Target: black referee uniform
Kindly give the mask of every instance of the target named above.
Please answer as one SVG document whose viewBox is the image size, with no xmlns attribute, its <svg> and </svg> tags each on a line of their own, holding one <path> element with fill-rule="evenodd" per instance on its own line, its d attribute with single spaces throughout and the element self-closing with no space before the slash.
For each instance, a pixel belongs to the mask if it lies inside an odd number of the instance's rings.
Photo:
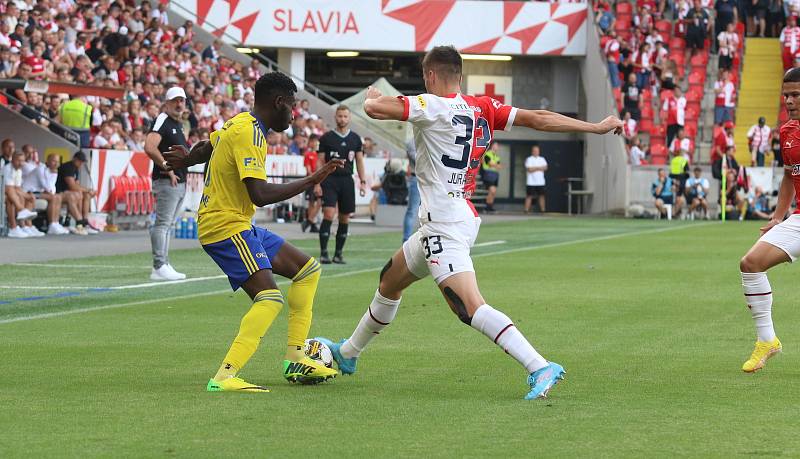
<svg viewBox="0 0 800 459">
<path fill-rule="evenodd" d="M 362 142 L 360 136 L 350 130 L 344 135 L 332 129 L 320 138 L 319 152 L 323 154 L 326 162 L 335 159 L 342 159 L 346 162 L 343 167 L 337 169 L 321 183 L 323 208 L 338 206 L 339 222 L 336 237 L 336 250 L 334 256 L 334 262 L 342 262 L 342 250 L 346 241 L 349 224 L 342 221 L 348 222 L 349 215 L 355 211 L 355 184 L 353 179 L 354 165 L 357 154 L 362 154 Z M 323 219 L 319 233 L 321 252 L 320 262 L 329 262 L 327 247 L 332 221 Z"/>
</svg>

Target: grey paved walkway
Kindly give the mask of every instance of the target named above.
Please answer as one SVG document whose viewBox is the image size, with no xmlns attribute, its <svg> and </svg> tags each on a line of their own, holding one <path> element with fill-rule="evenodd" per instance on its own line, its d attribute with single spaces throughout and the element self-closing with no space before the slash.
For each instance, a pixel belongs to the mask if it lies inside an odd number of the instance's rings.
<svg viewBox="0 0 800 459">
<path fill-rule="evenodd" d="M 102 233 L 86 237 L 71 235 L 21 239 L 0 238 L 0 264 L 27 262 L 38 262 L 62 259 L 147 252 L 151 251 L 149 233 L 145 230 L 134 230 L 115 233 Z M 280 224 L 272 223 L 265 226 L 287 239 L 314 239 L 318 235 L 310 233 L 301 233 L 299 224 Z M 350 225 L 350 233 L 355 235 L 388 232 L 399 232 L 402 228 L 379 227 L 366 223 L 355 223 Z M 521 215 L 492 215 L 482 217 L 485 223 L 496 221 L 532 219 Z M 193 248 L 199 247 L 198 240 L 173 239 L 170 247 L 174 249 Z M 398 237 L 398 247 L 400 242 Z"/>
</svg>

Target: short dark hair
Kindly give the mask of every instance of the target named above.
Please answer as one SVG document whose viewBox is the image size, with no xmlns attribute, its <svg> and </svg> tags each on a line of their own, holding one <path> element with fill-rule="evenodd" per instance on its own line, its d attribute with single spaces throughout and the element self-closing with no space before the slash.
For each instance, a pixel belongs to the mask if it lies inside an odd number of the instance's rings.
<svg viewBox="0 0 800 459">
<path fill-rule="evenodd" d="M 84 162 L 88 161 L 87 160 L 86 154 L 81 151 L 76 151 L 73 157 L 73 160 L 78 160 Z"/>
<path fill-rule="evenodd" d="M 702 169 L 700 167 L 696 167 L 692 170 L 695 172 L 702 172 Z"/>
<path fill-rule="evenodd" d="M 796 83 L 800 82 L 800 68 L 792 68 L 786 72 L 783 79 L 783 83 Z"/>
<path fill-rule="evenodd" d="M 318 140 L 319 138 L 319 136 L 317 134 L 313 133 L 309 136 L 309 140 Z"/>
<path fill-rule="evenodd" d="M 423 69 L 429 69 L 440 75 L 446 79 L 458 79 L 462 74 L 463 63 L 462 58 L 458 51 L 452 46 L 436 46 L 426 53 L 422 61 L 422 65 Z"/>
<path fill-rule="evenodd" d="M 350 111 L 349 107 L 343 104 L 341 104 L 337 106 L 336 110 L 337 114 L 339 111 Z"/>
<path fill-rule="evenodd" d="M 272 97 L 279 95 L 290 96 L 297 92 L 297 88 L 293 80 L 286 75 L 280 72 L 270 72 L 260 77 L 255 84 L 255 99 L 254 101 L 256 105 L 261 105 L 269 102 Z"/>
</svg>

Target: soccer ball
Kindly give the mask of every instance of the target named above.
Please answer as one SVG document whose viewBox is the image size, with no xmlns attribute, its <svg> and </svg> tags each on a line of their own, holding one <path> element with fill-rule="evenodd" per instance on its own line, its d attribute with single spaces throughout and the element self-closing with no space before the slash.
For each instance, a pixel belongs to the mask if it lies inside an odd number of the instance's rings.
<svg viewBox="0 0 800 459">
<path fill-rule="evenodd" d="M 305 339 L 304 352 L 308 357 L 325 365 L 326 367 L 331 368 L 333 364 L 333 357 L 330 348 L 325 344 L 315 339 Z"/>
</svg>

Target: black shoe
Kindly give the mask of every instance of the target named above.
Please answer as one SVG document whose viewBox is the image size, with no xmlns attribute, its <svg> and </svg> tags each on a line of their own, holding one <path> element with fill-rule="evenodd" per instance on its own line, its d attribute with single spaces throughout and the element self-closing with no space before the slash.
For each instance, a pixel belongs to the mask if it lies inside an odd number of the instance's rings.
<svg viewBox="0 0 800 459">
<path fill-rule="evenodd" d="M 327 253 L 320 255 L 319 262 L 322 264 L 331 264 L 331 260 Z"/>
<path fill-rule="evenodd" d="M 337 264 L 346 264 L 346 263 L 343 259 L 341 254 L 335 254 L 332 261 Z"/>
<path fill-rule="evenodd" d="M 317 225 L 314 223 L 310 223 L 310 228 L 309 232 L 312 233 L 319 233 L 319 229 Z"/>
<path fill-rule="evenodd" d="M 307 220 L 303 220 L 305 221 L 301 222 L 301 230 L 303 233 L 309 228 L 310 224 L 311 223 Z"/>
</svg>

